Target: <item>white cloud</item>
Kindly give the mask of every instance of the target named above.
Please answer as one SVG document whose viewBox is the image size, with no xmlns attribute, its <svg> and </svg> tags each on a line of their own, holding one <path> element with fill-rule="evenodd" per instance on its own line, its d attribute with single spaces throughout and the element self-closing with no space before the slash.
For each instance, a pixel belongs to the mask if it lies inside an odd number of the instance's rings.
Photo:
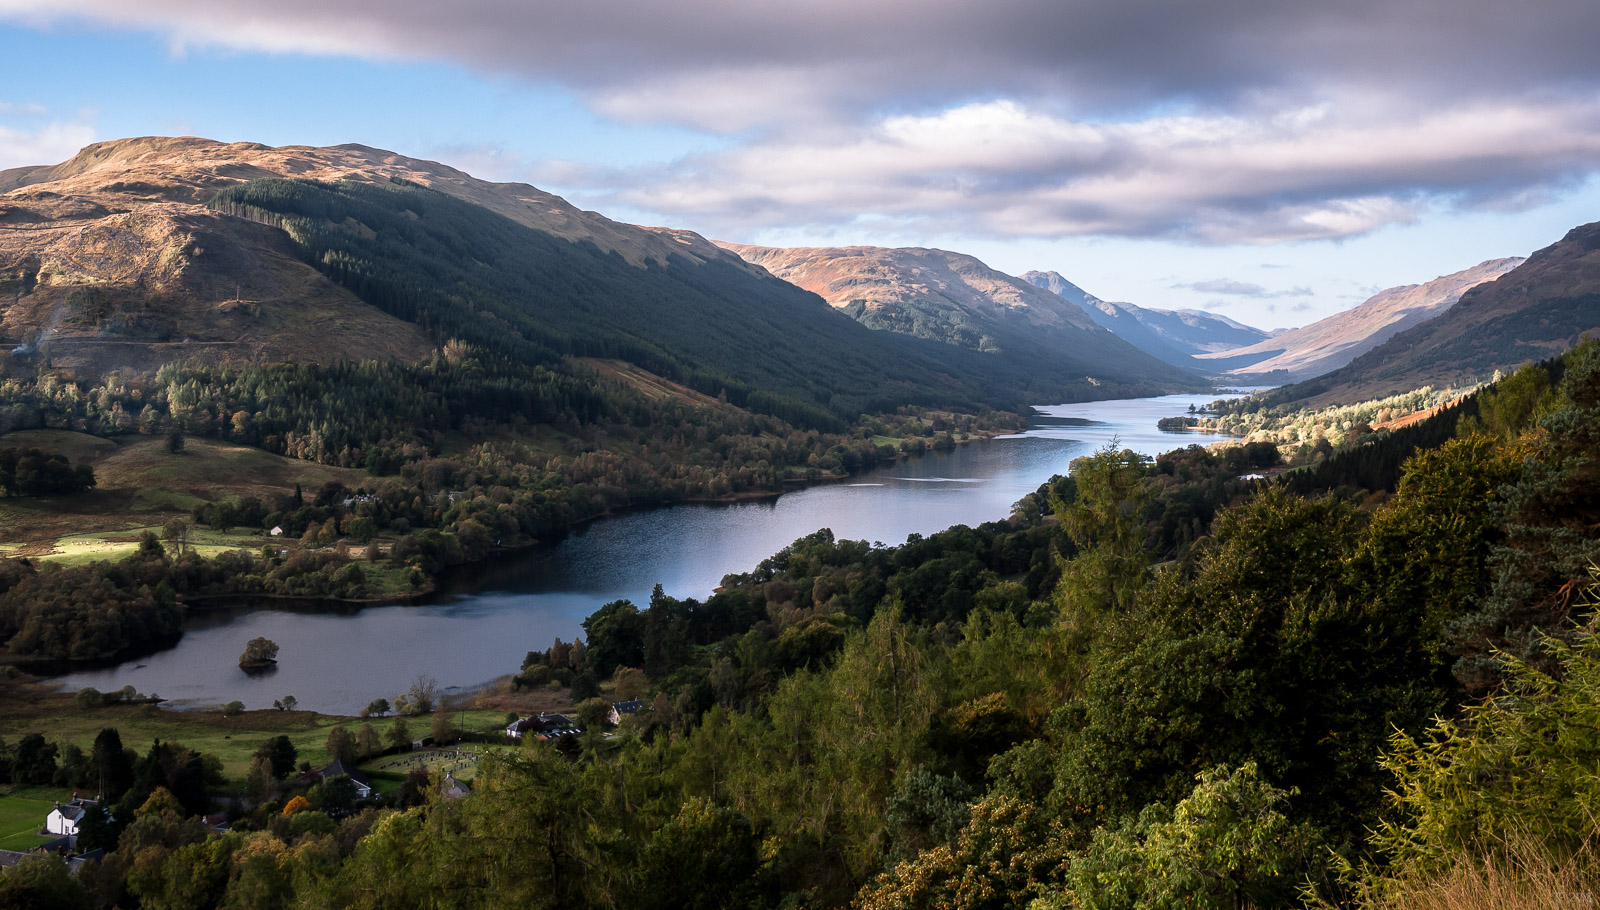
<svg viewBox="0 0 1600 910">
<path fill-rule="evenodd" d="M 0 170 L 24 166 L 58 163 L 71 157 L 80 149 L 96 139 L 94 127 L 83 120 L 55 120 L 22 126 L 7 122 L 3 118 L 11 112 L 0 107 Z M 37 118 L 45 112 L 30 109 L 22 112 Z"/>
<path fill-rule="evenodd" d="M 1310 296 L 1314 293 L 1310 288 L 1299 286 L 1288 289 L 1273 291 L 1255 283 L 1224 278 L 1192 282 L 1171 284 L 1170 289 L 1184 289 L 1204 293 L 1260 298 L 1297 297 Z"/>
<path fill-rule="evenodd" d="M 858 130 L 810 139 L 770 138 L 656 167 L 629 171 L 589 170 L 569 164 L 539 174 L 591 198 L 737 238 L 759 229 L 871 222 L 912 231 L 1022 237 L 1094 235 L 1157 236 L 1208 244 L 1259 243 L 1348 237 L 1415 220 L 1425 211 L 1439 206 L 1519 207 L 1600 167 L 1600 100 L 1497 99 L 1457 110 L 1417 112 L 1380 97 L 1375 105 L 1357 97 L 1301 115 L 1293 110 L 1271 117 L 1179 115 L 1111 123 L 1072 120 L 1007 100 L 960 105 L 928 116 L 889 116 Z"/>
</svg>

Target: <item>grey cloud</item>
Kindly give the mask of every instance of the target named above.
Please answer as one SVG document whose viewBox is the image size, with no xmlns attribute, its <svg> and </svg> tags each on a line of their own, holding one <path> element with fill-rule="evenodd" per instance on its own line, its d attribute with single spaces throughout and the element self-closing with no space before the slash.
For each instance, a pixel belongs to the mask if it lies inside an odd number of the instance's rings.
<svg viewBox="0 0 1600 910">
<path fill-rule="evenodd" d="M 1223 294 L 1241 296 L 1260 297 L 1269 296 L 1267 289 L 1257 284 L 1236 281 L 1229 279 L 1214 279 L 1206 281 L 1187 283 L 1183 283 L 1171 285 L 1172 289 L 1187 289 L 1205 293 Z"/>
<path fill-rule="evenodd" d="M 1167 238 L 1202 244 L 1266 243 L 1355 236 L 1441 208 L 1524 210 L 1600 171 L 1600 61 L 1591 40 L 1600 30 L 1600 4 L 1573 0 L 1352 0 L 1321 4 L 1255 0 L 993 0 L 823 0 L 798 6 L 703 0 L 693 4 L 470 0 L 0 0 L 0 19 L 32 24 L 82 20 L 164 33 L 178 50 L 190 44 L 402 60 L 441 60 L 569 89 L 603 114 L 628 122 L 669 122 L 738 135 L 734 148 L 625 172 L 550 162 L 525 169 L 594 205 L 735 238 L 759 230 L 871 225 L 888 233 L 956 232 L 993 237 L 1103 235 Z"/>
<path fill-rule="evenodd" d="M 1214 278 L 1209 281 L 1191 281 L 1185 285 L 1173 285 L 1173 289 L 1187 289 L 1205 294 L 1233 294 L 1244 297 L 1267 297 L 1267 289 L 1259 285 L 1252 285 L 1246 281 L 1235 281 L 1228 278 Z"/>
<path fill-rule="evenodd" d="M 714 0 L 693 3 L 436 0 L 141 0 L 0 0 L 0 15 L 27 22 L 81 18 L 167 32 L 176 46 L 201 43 L 270 50 L 441 60 L 571 86 L 620 117 L 675 120 L 734 129 L 773 126 L 818 112 L 924 110 L 974 98 L 1011 96 L 1079 115 L 1180 101 L 1203 109 L 1238 108 L 1243 101 L 1277 106 L 1340 90 L 1404 90 L 1411 97 L 1434 100 L 1500 93 L 1507 86 L 1563 85 L 1582 93 L 1600 79 L 1591 37 L 1600 31 L 1600 4 L 1554 0 L 1356 0 L 1319 4 L 1245 0 L 1123 2 L 1119 0 L 876 0 L 824 0 L 797 6 Z"/>
<path fill-rule="evenodd" d="M 1172 289 L 1186 289 L 1204 293 L 1219 294 L 1257 298 L 1271 298 L 1309 296 L 1315 292 L 1304 286 L 1286 290 L 1271 291 L 1261 285 L 1229 279 L 1214 279 L 1206 281 L 1176 284 L 1172 285 Z"/>
</svg>

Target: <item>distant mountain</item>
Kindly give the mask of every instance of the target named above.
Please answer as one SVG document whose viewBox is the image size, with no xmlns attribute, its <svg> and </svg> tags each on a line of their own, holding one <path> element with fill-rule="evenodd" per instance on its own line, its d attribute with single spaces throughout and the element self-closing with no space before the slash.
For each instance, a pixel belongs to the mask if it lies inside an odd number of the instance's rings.
<svg viewBox="0 0 1600 910">
<path fill-rule="evenodd" d="M 374 359 L 415 363 L 453 337 L 527 365 L 543 365 L 584 382 L 567 361 L 587 357 L 621 360 L 731 402 L 807 424 L 908 404 L 1018 408 L 1025 402 L 1143 394 L 1188 380 L 1160 364 L 1151 369 L 1115 356 L 1091 364 L 1068 361 L 1047 369 L 918 339 L 874 333 L 833 311 L 823 301 L 689 232 L 651 230 L 612 221 L 528 185 L 484 182 L 447 166 L 358 145 L 281 148 L 189 138 L 145 138 L 93 144 L 64 164 L 0 171 L 0 374 L 49 367 L 94 377 L 113 369 L 149 370 L 168 362 L 236 364 L 290 360 L 321 362 Z"/>
<path fill-rule="evenodd" d="M 1463 292 L 1458 302 L 1437 316 L 1401 332 L 1337 370 L 1309 380 L 1277 389 L 1262 396 L 1264 406 L 1301 407 L 1367 400 L 1425 386 L 1461 385 L 1489 378 L 1495 370 L 1509 371 L 1528 361 L 1544 359 L 1565 350 L 1586 335 L 1600 337 L 1600 222 L 1574 228 L 1561 241 L 1538 251 L 1508 272 Z"/>
<path fill-rule="evenodd" d="M 1404 330 L 1432 318 L 1455 304 L 1466 290 L 1505 274 L 1525 261 L 1518 256 L 1493 260 L 1419 285 L 1408 285 L 1386 289 L 1358 306 L 1303 327 L 1285 332 L 1251 346 L 1216 354 L 1199 354 L 1199 360 L 1230 364 L 1225 373 L 1237 376 L 1282 371 L 1289 381 L 1310 378 L 1337 369 Z"/>
<path fill-rule="evenodd" d="M 1037 287 L 1048 290 L 1078 305 L 1098 324 L 1147 353 L 1170 364 L 1203 372 L 1213 372 L 1219 369 L 1216 364 L 1195 362 L 1198 355 L 1228 351 L 1260 343 L 1271 334 L 1220 315 L 1198 310 L 1165 310 L 1145 308 L 1129 303 L 1103 301 L 1087 293 L 1055 272 L 1030 271 L 1021 275 L 1022 279 Z"/>
<path fill-rule="evenodd" d="M 722 246 L 781 278 L 822 296 L 829 304 L 868 327 L 928 339 L 989 354 L 1004 354 L 1007 360 L 1028 364 L 1030 369 L 1061 369 L 1099 378 L 1137 375 L 1149 380 L 1197 386 L 1199 378 L 1145 354 L 1099 326 L 1082 308 L 1017 278 L 995 270 L 970 255 L 934 249 L 862 247 L 818 248 L 776 248 L 718 242 Z"/>
</svg>

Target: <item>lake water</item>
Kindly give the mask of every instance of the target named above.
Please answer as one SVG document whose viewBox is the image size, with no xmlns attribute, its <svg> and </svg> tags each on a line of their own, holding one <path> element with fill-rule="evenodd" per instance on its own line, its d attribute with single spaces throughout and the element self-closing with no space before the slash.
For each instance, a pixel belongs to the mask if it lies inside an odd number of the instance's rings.
<svg viewBox="0 0 1600 910">
<path fill-rule="evenodd" d="M 420 673 L 434 677 L 446 689 L 471 688 L 518 669 L 525 652 L 581 636 L 581 621 L 605 602 L 627 597 L 643 607 L 657 582 L 672 596 L 705 598 L 727 574 L 745 572 L 800 537 L 825 527 L 841 538 L 900 544 L 908 536 L 1006 518 L 1014 503 L 1077 458 L 1118 437 L 1122 445 L 1151 455 L 1214 437 L 1161 432 L 1155 422 L 1212 400 L 1215 395 L 1181 395 L 1040 407 L 1047 417 L 1084 422 L 1070 425 L 1037 425 L 1025 433 L 959 446 L 953 451 L 906 459 L 844 482 L 811 487 L 760 502 L 680 506 L 633 513 L 592 523 L 555 545 L 515 553 L 469 571 L 468 581 L 425 604 L 371 606 L 345 613 L 275 608 L 204 613 L 193 617 L 175 647 L 107 669 L 75 672 L 59 679 L 69 689 L 91 686 L 108 692 L 130 684 L 144 694 L 158 694 L 177 707 L 208 707 L 237 699 L 253 710 L 292 694 L 303 709 L 353 715 L 375 698 L 403 693 Z M 236 664 L 247 640 L 262 635 L 280 644 L 277 670 L 262 676 L 247 676 Z"/>
</svg>

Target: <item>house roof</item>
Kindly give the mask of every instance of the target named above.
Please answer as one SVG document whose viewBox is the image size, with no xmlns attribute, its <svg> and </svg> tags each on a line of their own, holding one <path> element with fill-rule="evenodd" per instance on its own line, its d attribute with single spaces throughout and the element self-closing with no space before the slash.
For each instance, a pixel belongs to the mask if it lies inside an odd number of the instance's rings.
<svg viewBox="0 0 1600 910">
<path fill-rule="evenodd" d="M 614 703 L 613 708 L 621 715 L 633 714 L 641 710 L 644 705 L 642 700 L 636 699 L 632 700 Z"/>
<path fill-rule="evenodd" d="M 68 804 L 56 806 L 52 811 L 53 814 L 58 814 L 67 820 L 76 822 L 81 819 L 84 814 L 85 810 L 82 805 L 76 805 Z"/>
<path fill-rule="evenodd" d="M 348 776 L 354 781 L 365 786 L 370 786 L 366 778 L 359 770 L 351 767 L 336 759 L 318 773 L 325 779 L 341 776 Z"/>
<path fill-rule="evenodd" d="M 543 732 L 576 727 L 574 722 L 564 715 L 553 713 L 547 713 L 517 720 L 507 728 L 508 732 L 519 734 L 534 732 Z"/>
</svg>

